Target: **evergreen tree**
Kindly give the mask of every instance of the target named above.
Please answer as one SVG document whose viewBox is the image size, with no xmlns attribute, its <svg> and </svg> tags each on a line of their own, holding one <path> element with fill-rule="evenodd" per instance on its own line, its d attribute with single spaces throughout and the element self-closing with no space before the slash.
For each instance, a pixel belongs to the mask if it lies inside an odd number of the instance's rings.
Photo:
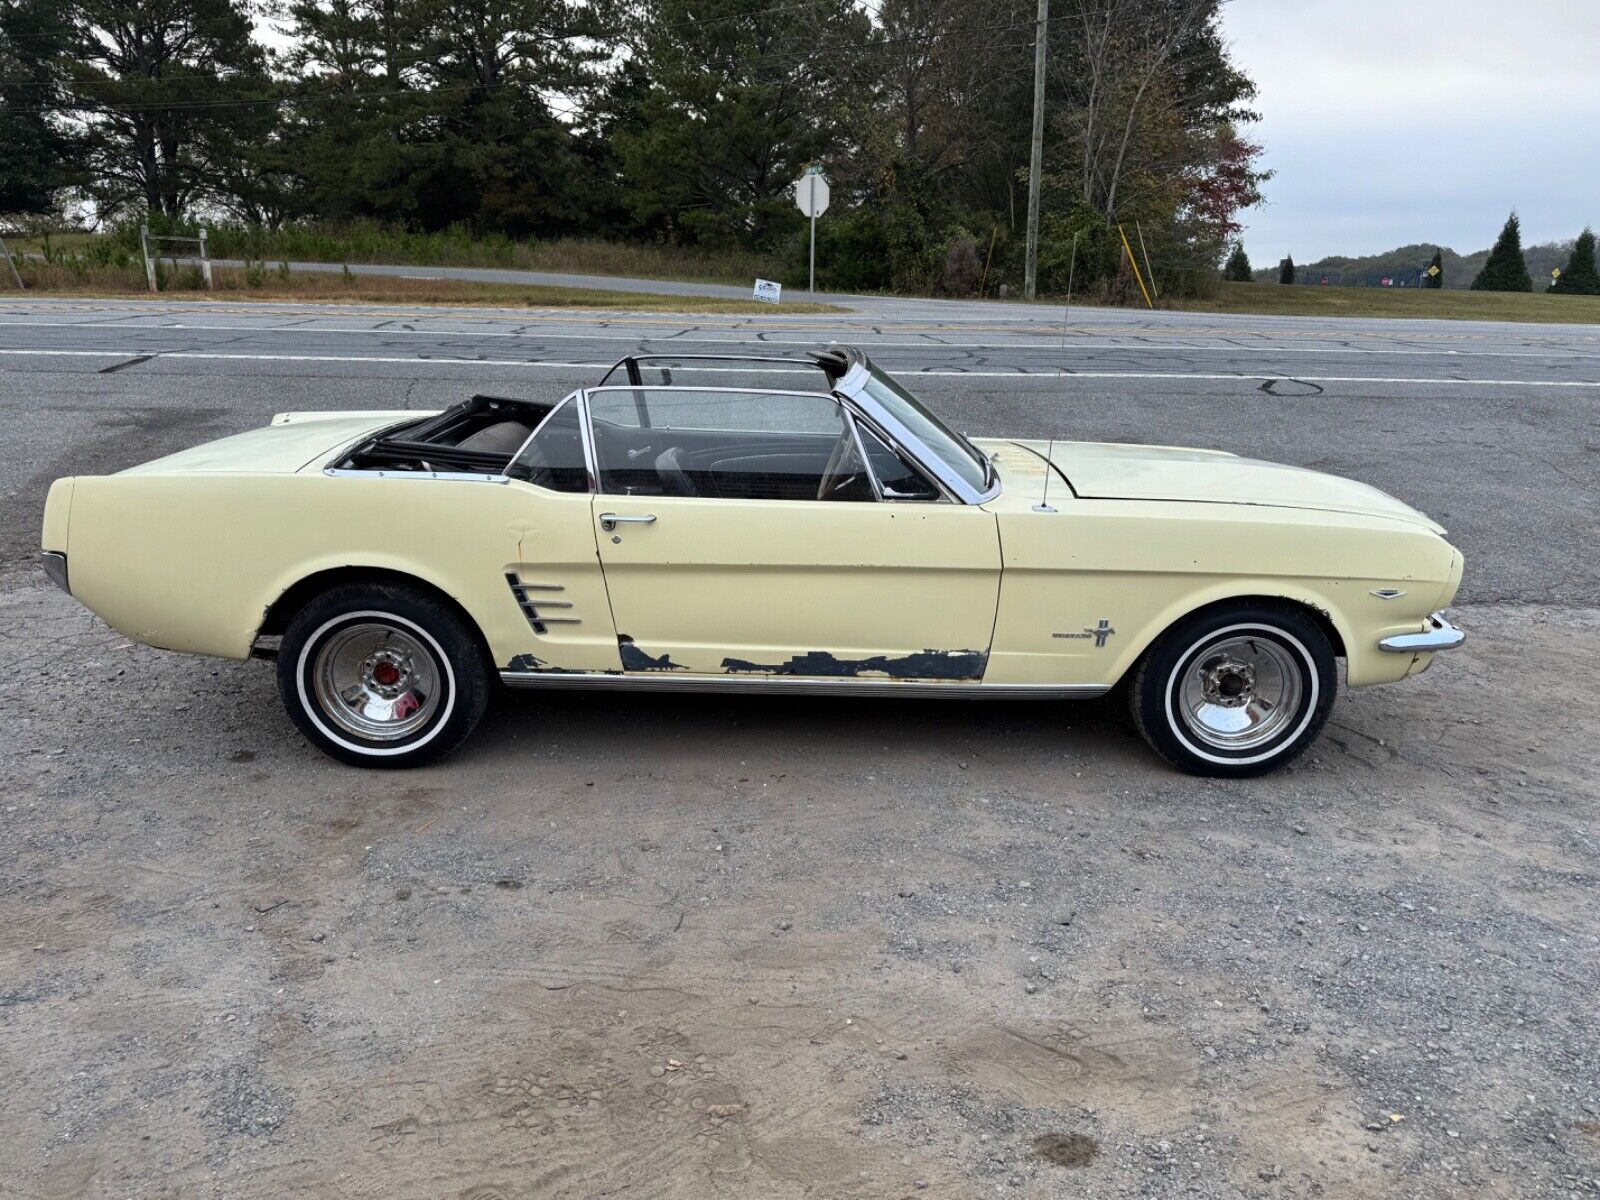
<svg viewBox="0 0 1600 1200">
<path fill-rule="evenodd" d="M 1291 255 L 1284 258 L 1279 264 L 1279 284 L 1294 284 L 1296 275 L 1296 269 Z"/>
<path fill-rule="evenodd" d="M 1437 270 L 1425 274 L 1422 286 L 1431 289 L 1441 289 L 1444 285 L 1442 250 L 1436 249 L 1429 266 Z"/>
<path fill-rule="evenodd" d="M 1252 269 L 1244 248 L 1242 242 L 1236 242 L 1232 251 L 1224 267 L 1223 275 L 1225 280 L 1237 282 L 1249 282 L 1253 279 Z"/>
<path fill-rule="evenodd" d="M 374 217 L 436 231 L 454 225 L 518 236 L 593 231 L 593 216 L 610 208 L 597 191 L 606 172 L 586 161 L 582 128 L 564 121 L 595 83 L 600 33 L 594 6 L 561 0 L 289 0 L 283 10 L 297 39 L 285 63 L 301 80 L 284 139 L 288 158 L 303 183 L 305 204 L 317 215 L 336 219 Z"/>
<path fill-rule="evenodd" d="M 1596 240 L 1593 231 L 1587 226 L 1576 240 L 1567 264 L 1558 280 L 1549 287 L 1549 292 L 1561 294 L 1600 295 L 1600 276 L 1597 272 L 1595 252 Z"/>
<path fill-rule="evenodd" d="M 225 162 L 231 164 L 277 119 L 265 50 L 252 39 L 252 11 L 246 0 L 65 0 L 54 5 L 64 30 L 57 64 L 62 76 L 63 108 L 82 123 L 90 179 L 87 188 L 102 216 L 129 209 L 175 220 L 184 216 L 195 202 L 215 198 Z"/>
<path fill-rule="evenodd" d="M 650 88 L 639 103 L 639 128 L 618 130 L 615 147 L 636 224 L 644 230 L 679 241 L 740 242 L 757 247 L 773 247 L 803 223 L 788 190 L 807 164 L 837 151 L 845 125 L 840 118 L 854 100 L 850 71 L 860 48 L 873 38 L 872 21 L 850 0 L 822 0 L 796 7 L 772 5 L 765 0 L 650 0 L 642 4 L 628 44 L 631 52 L 650 71 Z"/>
<path fill-rule="evenodd" d="M 1483 268 L 1471 284 L 1471 290 L 1510 292 L 1532 292 L 1532 282 L 1521 247 L 1519 218 L 1514 210 L 1509 217 Z"/>
<path fill-rule="evenodd" d="M 60 81 L 53 64 L 65 47 L 67 32 L 57 0 L 0 0 L 0 111 L 6 114 L 0 118 L 0 214 L 43 213 L 53 208 L 60 190 L 70 182 L 79 143 L 60 117 Z"/>
</svg>

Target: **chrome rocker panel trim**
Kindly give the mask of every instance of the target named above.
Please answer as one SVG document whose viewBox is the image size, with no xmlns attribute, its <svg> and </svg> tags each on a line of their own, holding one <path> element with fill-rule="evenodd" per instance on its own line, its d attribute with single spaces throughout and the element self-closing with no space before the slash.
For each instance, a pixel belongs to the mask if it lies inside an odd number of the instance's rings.
<svg viewBox="0 0 1600 1200">
<path fill-rule="evenodd" d="M 1433 652 L 1457 648 L 1464 643 L 1466 636 L 1463 631 L 1449 622 L 1442 612 L 1436 612 L 1429 617 L 1430 628 L 1426 631 L 1390 636 L 1379 641 L 1379 648 L 1384 651 L 1398 653 Z"/>
<path fill-rule="evenodd" d="M 617 674 L 535 671 L 500 671 L 501 681 L 510 687 L 567 689 L 584 688 L 667 691 L 716 691 L 750 694 L 768 692 L 802 695 L 840 695 L 938 697 L 962 699 L 1081 699 L 1101 696 L 1111 689 L 1104 685 L 998 684 L 970 684 L 911 680 L 798 678 L 790 676 Z"/>
</svg>

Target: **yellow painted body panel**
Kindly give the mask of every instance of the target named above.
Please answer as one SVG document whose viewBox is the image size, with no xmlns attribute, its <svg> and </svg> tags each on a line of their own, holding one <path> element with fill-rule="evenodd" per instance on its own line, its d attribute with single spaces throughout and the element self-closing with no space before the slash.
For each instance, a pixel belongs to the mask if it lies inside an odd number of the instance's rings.
<svg viewBox="0 0 1600 1200">
<path fill-rule="evenodd" d="M 63 478 L 53 482 L 47 496 L 41 538 L 41 550 L 62 553 L 67 552 L 72 498 L 76 483 L 75 478 Z"/>
<path fill-rule="evenodd" d="M 985 443 L 1006 484 L 1001 497 L 985 506 L 999 518 L 1003 557 L 1002 595 L 987 683 L 1088 683 L 1117 681 L 1159 634 L 1184 615 L 1214 602 L 1245 597 L 1281 597 L 1323 612 L 1345 646 L 1351 685 L 1393 681 L 1425 665 L 1427 657 L 1384 653 L 1376 645 L 1383 636 L 1420 630 L 1428 615 L 1450 601 L 1460 580 L 1460 556 L 1413 511 L 1391 502 L 1414 520 L 1248 503 L 1208 503 L 1077 498 L 1058 474 L 1050 480 L 1049 512 L 1034 512 L 1045 492 L 1044 443 Z M 1084 636 L 1104 618 L 1117 632 L 1102 638 Z M 1383 601 L 1373 590 L 1400 587 L 1406 595 Z"/>
<path fill-rule="evenodd" d="M 521 654 L 558 655 L 563 665 L 585 670 L 619 670 L 620 664 L 592 530 L 589 496 L 552 493 L 523 484 L 395 476 L 330 476 L 318 471 L 302 474 L 130 474 L 76 479 L 69 556 L 73 594 L 125 635 L 161 648 L 238 658 L 247 656 L 269 606 L 295 583 L 320 572 L 355 566 L 400 572 L 431 584 L 456 600 L 481 629 L 495 663 L 503 667 Z M 505 580 L 508 570 L 528 581 L 560 586 L 582 625 L 551 625 L 546 636 L 535 635 Z"/>
<path fill-rule="evenodd" d="M 1173 621 L 1215 600 L 1285 597 L 1318 610 L 1343 644 L 1352 685 L 1387 681 L 1425 667 L 1430 656 L 1380 653 L 1379 638 L 1422 629 L 1427 615 L 1454 598 L 1462 560 L 1426 518 L 1373 488 L 1206 451 L 982 441 L 1001 473 L 1002 493 L 986 505 L 762 501 L 562 494 L 522 484 L 396 473 L 326 473 L 322 468 L 342 446 L 413 413 L 287 415 L 271 426 L 115 475 L 56 481 L 46 505 L 43 547 L 68 553 L 72 593 L 126 636 L 168 649 L 237 658 L 247 656 L 269 607 L 294 584 L 322 572 L 359 567 L 411 575 L 454 598 L 479 627 L 497 668 L 528 671 L 783 674 L 1019 684 L 1110 686 Z M 533 631 L 505 577 L 551 586 L 579 622 Z M 1045 497 L 1045 454 L 1105 491 L 1124 462 L 1131 498 L 1077 497 L 1060 474 L 1049 478 L 1049 512 L 1034 511 Z M 655 514 L 656 523 L 599 531 L 598 513 Z M 1229 471 L 1240 471 L 1241 499 L 1227 502 Z M 1405 592 L 1391 601 L 1371 594 L 1387 587 Z"/>
<path fill-rule="evenodd" d="M 653 525 L 620 524 L 599 543 L 617 629 L 644 653 L 624 655 L 629 669 L 684 669 L 693 673 L 850 674 L 864 670 L 896 678 L 980 680 L 994 623 L 1000 575 L 1000 552 L 995 517 L 977 508 L 957 505 L 600 496 L 596 511 L 657 516 Z"/>
<path fill-rule="evenodd" d="M 262 474 L 297 471 L 305 466 L 328 457 L 332 448 L 342 446 L 402 420 L 416 420 L 428 414 L 420 412 L 397 411 L 306 415 L 296 414 L 293 420 L 281 418 L 272 425 L 209 442 L 126 469 L 122 475 L 169 475 L 196 472 Z"/>
</svg>

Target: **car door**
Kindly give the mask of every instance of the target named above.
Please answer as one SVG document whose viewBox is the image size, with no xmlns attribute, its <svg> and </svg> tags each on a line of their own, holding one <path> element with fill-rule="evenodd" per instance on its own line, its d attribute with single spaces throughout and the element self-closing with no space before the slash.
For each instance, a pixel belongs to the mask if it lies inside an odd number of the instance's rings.
<svg viewBox="0 0 1600 1200">
<path fill-rule="evenodd" d="M 939 499 L 886 501 L 862 457 L 855 429 L 837 400 L 828 394 L 715 389 L 595 388 L 585 394 L 598 479 L 594 508 L 601 560 L 625 672 L 709 676 L 791 676 L 835 679 L 976 682 L 986 666 L 998 596 L 1000 553 L 996 519 L 979 508 Z"/>
</svg>

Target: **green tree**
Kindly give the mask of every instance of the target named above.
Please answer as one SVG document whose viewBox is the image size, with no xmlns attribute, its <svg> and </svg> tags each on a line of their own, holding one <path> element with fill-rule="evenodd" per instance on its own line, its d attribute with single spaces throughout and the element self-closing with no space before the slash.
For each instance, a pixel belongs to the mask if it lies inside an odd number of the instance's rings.
<svg viewBox="0 0 1600 1200">
<path fill-rule="evenodd" d="M 1279 263 L 1279 284 L 1294 284 L 1296 277 L 1296 269 L 1291 255 L 1286 257 Z"/>
<path fill-rule="evenodd" d="M 1265 174 L 1257 165 L 1260 149 L 1241 132 L 1255 117 L 1249 108 L 1255 85 L 1230 62 L 1217 0 L 1064 0 L 1052 8 L 1046 148 L 1045 237 L 1067 242 L 1041 249 L 1041 281 L 1056 291 L 1065 286 L 1065 271 L 1045 271 L 1046 260 L 1065 266 L 1073 261 L 1072 236 L 1078 240 L 1076 287 L 1139 298 L 1125 278 L 1117 224 L 1138 242 L 1141 263 L 1147 255 L 1165 294 L 1214 290 L 1218 266 L 1241 231 L 1240 212 L 1258 202 Z M 1025 86 L 1007 116 L 1014 129 L 1026 131 L 1032 100 Z M 1016 26 L 1028 32 L 1033 7 L 1024 5 Z M 1019 168 L 1027 162 L 1025 142 L 1013 160 Z M 1023 82 L 1031 81 L 1031 61 L 1020 67 Z M 1099 230 L 1111 228 L 1109 243 Z"/>
<path fill-rule="evenodd" d="M 1224 267 L 1223 275 L 1226 280 L 1236 282 L 1250 282 L 1253 278 L 1252 269 L 1242 242 L 1236 242 L 1232 251 Z"/>
<path fill-rule="evenodd" d="M 60 79 L 54 65 L 64 50 L 68 31 L 56 0 L 0 0 L 0 108 L 5 114 L 0 120 L 0 214 L 40 214 L 53 210 L 61 190 L 72 181 L 79 143 L 60 117 Z"/>
<path fill-rule="evenodd" d="M 774 7 L 769 0 L 639 0 L 629 41 L 630 55 L 649 68 L 650 85 L 638 108 L 638 127 L 618 130 L 616 149 L 634 218 L 640 229 L 677 240 L 737 241 L 756 246 L 774 246 L 801 224 L 787 191 L 807 164 L 845 151 L 850 134 L 842 115 L 852 110 L 856 51 L 875 37 L 869 17 L 850 0 L 823 0 L 807 5 Z"/>
<path fill-rule="evenodd" d="M 216 197 L 225 164 L 233 161 L 274 122 L 275 103 L 265 50 L 252 39 L 252 16 L 247 0 L 63 0 L 58 6 L 66 30 L 57 62 L 65 109 L 82 124 L 89 176 L 86 187 L 104 215 L 132 209 L 176 220 L 198 200 Z"/>
<path fill-rule="evenodd" d="M 1430 271 L 1425 273 L 1422 287 L 1432 289 L 1442 289 L 1444 285 L 1444 275 L 1442 255 L 1442 249 L 1436 249 L 1430 263 Z"/>
<path fill-rule="evenodd" d="M 1471 290 L 1507 292 L 1532 292 L 1532 282 L 1523 253 L 1520 238 L 1520 221 L 1514 209 L 1509 216 L 1483 268 L 1471 284 Z"/>
<path fill-rule="evenodd" d="M 299 78 L 293 121 L 285 136 L 286 162 L 303 181 L 305 208 L 329 218 L 375 217 L 433 230 L 459 224 L 479 231 L 514 234 L 573 232 L 591 228 L 590 215 L 597 207 L 590 191 L 603 172 L 584 154 L 587 115 L 577 106 L 596 86 L 595 69 L 605 52 L 598 23 L 600 8 L 573 0 L 288 0 L 281 12 L 297 42 L 286 63 Z"/>
<path fill-rule="evenodd" d="M 1600 277 L 1596 265 L 1596 239 L 1591 229 L 1586 227 L 1575 241 L 1571 255 L 1561 275 L 1548 289 L 1551 293 L 1564 294 L 1600 295 Z"/>
</svg>

